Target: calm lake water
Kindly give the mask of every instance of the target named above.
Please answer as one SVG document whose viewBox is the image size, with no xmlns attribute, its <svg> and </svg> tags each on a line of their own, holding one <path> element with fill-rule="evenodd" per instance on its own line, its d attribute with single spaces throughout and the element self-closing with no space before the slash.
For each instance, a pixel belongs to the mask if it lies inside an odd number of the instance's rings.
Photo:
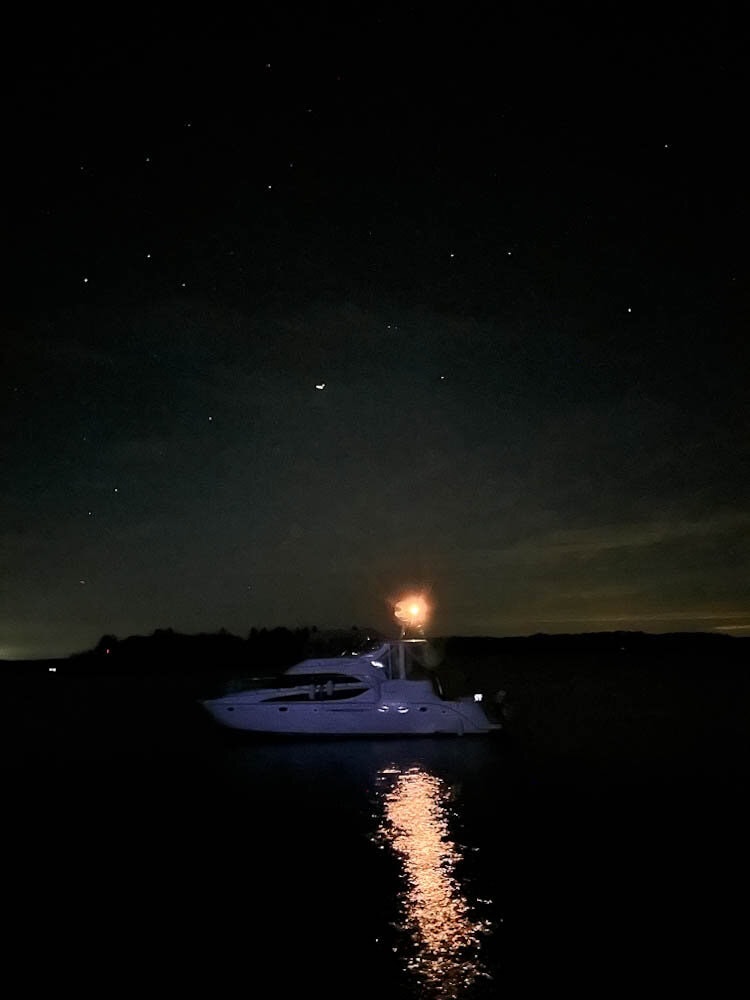
<svg viewBox="0 0 750 1000">
<path fill-rule="evenodd" d="M 530 995 L 559 988 L 597 997 L 690 986 L 723 996 L 743 963 L 747 879 L 743 781 L 705 746 L 692 759 L 612 769 L 594 754 L 564 762 L 534 751 L 519 732 L 477 737 L 283 742 L 236 740 L 213 728 L 192 703 L 167 701 L 127 682 L 58 677 L 14 687 L 7 699 L 3 744 L 5 910 L 12 918 L 4 948 L 30 985 L 95 994 L 198 989 L 262 996 L 371 996 L 444 1000 Z"/>
</svg>

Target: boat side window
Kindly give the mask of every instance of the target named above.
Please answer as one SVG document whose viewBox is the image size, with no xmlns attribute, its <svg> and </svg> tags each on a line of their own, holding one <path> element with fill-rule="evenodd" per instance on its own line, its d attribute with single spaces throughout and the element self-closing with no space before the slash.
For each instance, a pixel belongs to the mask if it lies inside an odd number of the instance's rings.
<svg viewBox="0 0 750 1000">
<path fill-rule="evenodd" d="M 316 700 L 329 699 L 333 696 L 334 690 L 334 680 L 333 676 L 327 675 L 315 676 L 312 695 Z"/>
<path fill-rule="evenodd" d="M 367 690 L 367 685 L 357 676 L 338 673 L 317 677 L 319 697 L 326 700 L 339 700 L 356 697 Z"/>
<path fill-rule="evenodd" d="M 360 694 L 367 689 L 367 684 L 360 678 L 355 675 L 336 674 L 301 674 L 293 675 L 294 684 L 290 683 L 292 677 L 288 678 L 285 692 L 279 691 L 267 700 L 313 700 L 317 701 L 350 698 Z"/>
</svg>

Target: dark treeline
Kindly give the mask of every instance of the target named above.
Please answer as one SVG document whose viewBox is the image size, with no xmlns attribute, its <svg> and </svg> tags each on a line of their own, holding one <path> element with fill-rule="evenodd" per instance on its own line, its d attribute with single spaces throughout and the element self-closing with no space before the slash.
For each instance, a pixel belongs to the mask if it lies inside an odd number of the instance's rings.
<svg viewBox="0 0 750 1000">
<path fill-rule="evenodd" d="M 716 651 L 723 655 L 747 655 L 750 650 L 750 638 L 740 638 L 720 633 L 695 632 L 653 633 L 626 631 L 609 632 L 548 634 L 542 633 L 529 636 L 499 637 L 454 637 L 448 640 L 449 648 L 460 649 L 464 653 L 482 655 L 498 652 L 537 655 L 548 653 L 568 654 L 576 652 L 621 653 L 631 654 L 659 652 L 680 654 L 687 652 L 704 654 L 709 651 Z"/>
<path fill-rule="evenodd" d="M 360 650 L 380 636 L 375 630 L 353 627 L 349 629 L 321 630 L 315 626 L 294 628 L 280 626 L 272 628 L 253 628 L 244 639 L 223 629 L 215 633 L 183 634 L 169 628 L 155 630 L 151 635 L 120 638 L 104 634 L 93 649 L 74 654 L 65 661 L 68 668 L 80 672 L 93 672 L 216 673 L 221 674 L 259 670 L 266 673 L 277 672 L 307 657 L 320 656 L 336 656 Z"/>
<path fill-rule="evenodd" d="M 54 660 L 3 663 L 5 670 L 22 667 L 48 669 L 55 664 L 72 673 L 195 674 L 222 676 L 276 673 L 308 657 L 340 656 L 364 650 L 385 637 L 375 629 L 366 627 L 320 629 L 315 626 L 290 628 L 282 626 L 270 628 L 252 628 L 245 638 L 221 629 L 214 633 L 184 634 L 170 628 L 158 629 L 149 635 L 133 635 L 122 639 L 105 633 L 93 648 Z M 652 633 L 619 631 L 575 634 L 541 634 L 509 637 L 471 636 L 434 637 L 430 641 L 443 667 L 490 660 L 518 664 L 594 661 L 601 664 L 660 660 L 677 664 L 700 663 L 705 666 L 712 659 L 726 663 L 747 663 L 750 659 L 750 639 L 715 633 Z"/>
<path fill-rule="evenodd" d="M 257 669 L 272 673 L 308 657 L 345 655 L 365 649 L 385 637 L 374 628 L 319 629 L 315 626 L 291 628 L 281 626 L 272 628 L 252 628 L 245 639 L 222 629 L 215 633 L 183 634 L 169 628 L 155 630 L 151 635 L 120 638 L 105 634 L 92 650 L 75 654 L 66 661 L 75 668 L 102 671 L 129 669 L 168 672 L 192 671 L 206 672 Z M 434 638 L 430 642 L 442 651 L 441 657 L 448 660 L 492 656 L 539 659 L 586 655 L 628 657 L 702 658 L 716 653 L 722 660 L 746 659 L 750 650 L 750 640 L 716 633 L 653 633 L 619 631 L 574 634 L 541 634 L 511 637 L 459 636 Z"/>
</svg>

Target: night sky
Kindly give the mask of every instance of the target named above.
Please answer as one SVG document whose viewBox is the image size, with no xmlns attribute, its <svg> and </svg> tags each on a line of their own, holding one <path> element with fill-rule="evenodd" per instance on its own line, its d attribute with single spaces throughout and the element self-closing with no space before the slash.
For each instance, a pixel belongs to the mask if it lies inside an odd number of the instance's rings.
<svg viewBox="0 0 750 1000">
<path fill-rule="evenodd" d="M 5 264 L 2 309 L 0 659 L 60 656 L 92 647 L 104 632 L 126 637 L 165 627 L 188 633 L 284 626 L 392 628 L 390 605 L 408 587 L 423 589 L 433 602 L 435 634 L 523 635 L 537 632 L 750 630 L 750 434 L 747 397 L 748 177 L 743 33 L 718 7 L 669 20 L 585 16 L 420 22 L 416 14 L 265 20 L 240 33 L 118 42 L 106 37 L 74 44 L 10 43 L 4 67 Z"/>
</svg>

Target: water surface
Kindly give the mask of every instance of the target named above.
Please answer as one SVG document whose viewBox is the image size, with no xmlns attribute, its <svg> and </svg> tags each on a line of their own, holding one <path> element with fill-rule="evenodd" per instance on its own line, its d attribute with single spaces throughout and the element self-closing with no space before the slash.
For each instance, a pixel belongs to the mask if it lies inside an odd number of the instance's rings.
<svg viewBox="0 0 750 1000">
<path fill-rule="evenodd" d="M 721 781 L 721 764 L 703 747 L 700 776 L 687 760 L 679 767 L 650 766 L 642 754 L 634 768 L 611 767 L 594 753 L 566 760 L 531 752 L 521 732 L 508 736 L 283 741 L 230 739 L 184 705 L 164 719 L 164 703 L 116 697 L 115 685 L 70 684 L 66 698 L 17 695 L 15 724 L 4 731 L 4 765 L 6 902 L 13 917 L 7 950 L 41 983 L 65 983 L 99 995 L 121 990 L 204 988 L 283 996 L 322 990 L 324 995 L 465 1000 L 565 989 L 598 996 L 693 983 L 716 991 L 739 965 L 743 947 L 735 914 L 747 888 L 743 794 L 736 781 Z"/>
</svg>

